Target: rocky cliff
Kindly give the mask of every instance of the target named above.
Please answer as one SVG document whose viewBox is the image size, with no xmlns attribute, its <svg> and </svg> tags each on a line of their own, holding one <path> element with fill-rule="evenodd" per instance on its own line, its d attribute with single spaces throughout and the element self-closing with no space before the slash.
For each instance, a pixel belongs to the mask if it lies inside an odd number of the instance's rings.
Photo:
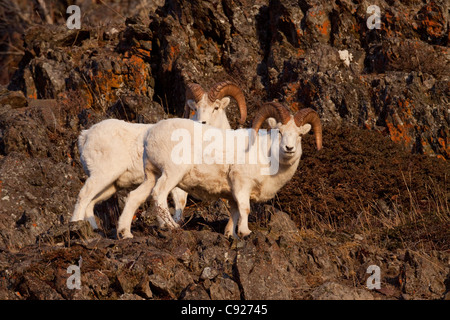
<svg viewBox="0 0 450 320">
<path fill-rule="evenodd" d="M 450 279 L 449 147 L 450 97 L 449 4 L 445 1 L 323 1 L 319 0 L 197 1 L 76 1 L 36 1 L 31 8 L 26 1 L 8 1 L 1 8 L 2 62 L 0 104 L 0 299 L 441 299 L 448 295 Z M 324 123 L 324 150 L 316 153 L 311 136 L 304 139 L 304 155 L 295 176 L 270 203 L 252 205 L 250 228 L 254 231 L 248 238 L 233 242 L 222 235 L 229 207 L 221 201 L 206 204 L 190 198 L 182 230 L 171 232 L 157 229 L 148 205 L 139 210 L 132 229 L 136 239 L 123 241 L 114 240 L 116 222 L 126 195 L 125 190 L 95 208 L 103 230 L 95 233 L 83 223 L 68 225 L 77 194 L 86 178 L 80 164 L 76 141 L 80 131 L 103 119 L 112 117 L 134 122 L 152 123 L 164 118 L 182 116 L 185 86 L 191 80 L 207 87 L 220 80 L 233 80 L 243 88 L 249 105 L 249 126 L 260 101 L 279 100 L 294 110 L 308 106 L 318 111 Z M 81 29 L 68 30 L 66 8 L 75 2 L 82 11 Z M 381 289 L 366 289 L 369 265 L 381 267 Z M 68 266 L 81 266 L 81 289 L 67 289 Z M 380 7 L 380 28 L 368 29 L 369 5 Z M 228 109 L 232 126 L 236 128 L 239 115 L 233 105 Z"/>
</svg>

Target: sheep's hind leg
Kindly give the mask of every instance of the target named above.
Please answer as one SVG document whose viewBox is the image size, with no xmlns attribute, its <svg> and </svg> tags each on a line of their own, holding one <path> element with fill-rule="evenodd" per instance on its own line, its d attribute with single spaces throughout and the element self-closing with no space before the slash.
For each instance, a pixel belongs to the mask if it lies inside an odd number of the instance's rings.
<svg viewBox="0 0 450 320">
<path fill-rule="evenodd" d="M 140 186 L 136 189 L 130 192 L 126 200 L 125 206 L 121 215 L 119 218 L 117 230 L 117 238 L 132 238 L 133 236 L 131 232 L 131 225 L 134 214 L 141 204 L 145 202 L 154 186 L 155 181 L 153 176 L 149 175 Z"/>
<path fill-rule="evenodd" d="M 86 215 L 86 211 L 89 205 L 93 199 L 115 181 L 118 178 L 114 177 L 105 180 L 104 177 L 99 175 L 95 176 L 91 175 L 86 181 L 79 193 L 73 214 L 70 221 L 75 221 L 84 220 Z"/>
<path fill-rule="evenodd" d="M 89 204 L 86 209 L 85 213 L 85 217 L 84 219 L 88 221 L 91 225 L 93 229 L 98 229 L 94 214 L 94 208 L 97 203 L 104 201 L 108 199 L 114 194 L 116 193 L 117 189 L 114 184 L 112 184 L 104 190 L 99 193 Z"/>
<path fill-rule="evenodd" d="M 170 191 L 174 189 L 180 180 L 181 176 L 171 175 L 170 180 L 164 172 L 160 177 L 157 181 L 152 191 L 151 196 L 155 203 L 157 219 L 161 227 L 167 226 L 170 229 L 179 228 L 179 225 L 175 222 L 170 214 L 167 202 L 167 198 Z"/>
</svg>

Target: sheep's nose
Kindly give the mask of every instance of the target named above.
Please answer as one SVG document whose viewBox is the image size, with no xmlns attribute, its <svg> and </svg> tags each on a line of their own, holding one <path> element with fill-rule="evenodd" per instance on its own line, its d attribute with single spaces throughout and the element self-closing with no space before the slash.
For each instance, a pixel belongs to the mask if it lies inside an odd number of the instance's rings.
<svg viewBox="0 0 450 320">
<path fill-rule="evenodd" d="M 295 148 L 293 147 L 286 146 L 286 151 L 290 152 Z"/>
</svg>

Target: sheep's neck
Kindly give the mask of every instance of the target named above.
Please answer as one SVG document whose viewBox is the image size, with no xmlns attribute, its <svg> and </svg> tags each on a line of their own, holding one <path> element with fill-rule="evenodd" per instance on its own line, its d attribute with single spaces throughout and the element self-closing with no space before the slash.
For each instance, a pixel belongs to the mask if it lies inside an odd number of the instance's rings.
<svg viewBox="0 0 450 320">
<path fill-rule="evenodd" d="M 299 165 L 300 157 L 291 164 L 292 165 L 280 164 L 277 173 L 273 175 L 266 175 L 264 179 L 261 184 L 262 188 L 259 193 L 260 194 L 253 193 L 254 200 L 261 201 L 266 201 L 272 199 L 279 190 L 292 178 L 296 171 Z"/>
</svg>

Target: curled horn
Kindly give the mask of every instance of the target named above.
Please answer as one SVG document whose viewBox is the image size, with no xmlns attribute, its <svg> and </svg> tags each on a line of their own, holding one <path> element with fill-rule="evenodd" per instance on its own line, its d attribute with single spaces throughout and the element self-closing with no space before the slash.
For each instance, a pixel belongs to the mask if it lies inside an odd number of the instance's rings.
<svg viewBox="0 0 450 320">
<path fill-rule="evenodd" d="M 319 116 L 317 112 L 310 108 L 306 108 L 298 111 L 294 116 L 295 123 L 298 127 L 302 126 L 306 124 L 310 124 L 311 125 L 315 135 L 316 145 L 317 150 L 322 149 L 322 127 Z"/>
<path fill-rule="evenodd" d="M 280 103 L 276 102 L 267 102 L 262 105 L 259 109 L 255 116 L 252 127 L 257 133 L 263 123 L 267 118 L 271 117 L 275 118 L 277 122 L 281 122 L 282 124 L 286 124 L 290 120 L 291 116 L 289 110 Z"/>
<path fill-rule="evenodd" d="M 212 102 L 216 101 L 217 99 L 221 99 L 226 96 L 230 96 L 234 98 L 237 102 L 238 106 L 240 110 L 240 115 L 241 117 L 238 123 L 242 124 L 245 122 L 247 115 L 247 108 L 244 95 L 241 89 L 234 83 L 230 81 L 225 81 L 217 83 L 209 90 L 208 95 L 209 100 Z"/>
<path fill-rule="evenodd" d="M 194 100 L 196 103 L 201 100 L 201 99 L 205 93 L 205 92 L 202 87 L 198 84 L 194 83 L 188 83 L 186 89 L 186 94 L 185 92 L 186 97 L 185 110 L 184 114 L 184 118 L 189 118 L 190 113 L 190 109 L 187 103 L 188 100 Z"/>
</svg>

